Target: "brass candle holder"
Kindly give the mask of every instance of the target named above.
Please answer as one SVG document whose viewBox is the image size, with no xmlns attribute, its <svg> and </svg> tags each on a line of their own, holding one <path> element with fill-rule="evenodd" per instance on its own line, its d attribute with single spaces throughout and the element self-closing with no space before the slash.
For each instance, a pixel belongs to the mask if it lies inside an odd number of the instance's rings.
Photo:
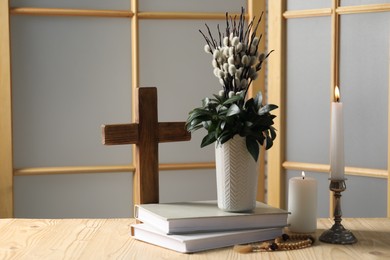
<svg viewBox="0 0 390 260">
<path fill-rule="evenodd" d="M 326 243 L 339 244 L 352 244 L 357 242 L 356 238 L 351 231 L 345 229 L 341 223 L 342 219 L 342 214 L 340 202 L 341 194 L 346 188 L 345 179 L 338 180 L 334 180 L 330 179 L 330 183 L 329 188 L 333 192 L 335 200 L 334 217 L 335 222 L 331 229 L 324 231 L 319 238 L 319 240 Z"/>
</svg>

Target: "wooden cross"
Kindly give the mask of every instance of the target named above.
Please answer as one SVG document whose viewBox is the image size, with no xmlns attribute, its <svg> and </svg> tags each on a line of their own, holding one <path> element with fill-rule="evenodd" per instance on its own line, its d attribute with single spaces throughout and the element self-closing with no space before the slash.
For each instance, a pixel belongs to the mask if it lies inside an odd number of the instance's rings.
<svg viewBox="0 0 390 260">
<path fill-rule="evenodd" d="M 136 204 L 149 203 L 159 203 L 159 186 L 158 171 L 159 167 L 158 152 L 158 143 L 180 141 L 187 141 L 191 139 L 191 134 L 185 129 L 185 122 L 170 122 L 162 123 L 158 122 L 157 103 L 157 88 L 152 87 L 146 88 L 137 88 L 136 95 L 136 104 L 135 123 L 128 124 L 102 125 L 103 139 L 103 145 L 110 145 L 136 144 L 135 162 L 134 163 L 136 169 L 134 175 L 133 181 L 134 201 Z"/>
</svg>

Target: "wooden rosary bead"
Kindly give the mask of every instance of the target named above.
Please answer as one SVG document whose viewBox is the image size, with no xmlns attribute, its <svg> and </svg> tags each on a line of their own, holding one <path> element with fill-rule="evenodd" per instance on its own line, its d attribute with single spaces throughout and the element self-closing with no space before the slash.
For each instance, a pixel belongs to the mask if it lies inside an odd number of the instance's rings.
<svg viewBox="0 0 390 260">
<path fill-rule="evenodd" d="M 291 250 L 304 248 L 309 247 L 315 242 L 315 238 L 311 235 L 299 234 L 295 234 L 289 235 L 284 233 L 282 236 L 275 238 L 273 242 L 264 242 L 259 245 L 239 245 L 234 247 L 234 250 L 241 253 L 245 253 L 257 251 L 272 251 Z"/>
</svg>

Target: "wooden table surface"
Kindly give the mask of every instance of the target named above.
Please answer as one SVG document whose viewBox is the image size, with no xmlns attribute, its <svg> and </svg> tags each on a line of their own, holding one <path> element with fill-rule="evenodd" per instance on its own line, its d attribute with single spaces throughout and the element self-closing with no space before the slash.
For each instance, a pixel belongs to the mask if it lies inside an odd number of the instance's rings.
<svg viewBox="0 0 390 260">
<path fill-rule="evenodd" d="M 317 240 L 312 247 L 298 250 L 274 252 L 260 252 L 245 254 L 240 254 L 232 250 L 232 247 L 218 249 L 192 254 L 183 254 L 137 241 L 130 237 L 130 226 L 135 219 L 0 219 L 0 259 L 109 259 L 211 259 L 301 259 L 390 259 L 390 219 L 385 218 L 360 219 L 343 219 L 343 223 L 346 228 L 351 230 L 358 239 L 358 243 L 351 245 L 335 245 L 322 243 Z M 318 219 L 317 239 L 324 230 L 329 228 L 334 223 L 329 219 Z"/>
</svg>

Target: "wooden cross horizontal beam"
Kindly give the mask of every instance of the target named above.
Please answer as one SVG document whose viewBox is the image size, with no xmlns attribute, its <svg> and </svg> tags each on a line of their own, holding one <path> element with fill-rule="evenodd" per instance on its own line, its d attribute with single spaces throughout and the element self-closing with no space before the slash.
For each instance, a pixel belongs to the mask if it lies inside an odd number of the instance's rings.
<svg viewBox="0 0 390 260">
<path fill-rule="evenodd" d="M 135 144 L 138 142 L 139 136 L 139 132 L 138 123 L 133 123 L 129 124 L 121 124 L 105 125 L 102 127 L 103 143 L 105 145 L 114 145 Z M 190 141 L 191 137 L 190 133 L 182 130 L 185 129 L 185 122 L 159 122 L 158 125 L 158 143 L 181 141 Z"/>
</svg>

